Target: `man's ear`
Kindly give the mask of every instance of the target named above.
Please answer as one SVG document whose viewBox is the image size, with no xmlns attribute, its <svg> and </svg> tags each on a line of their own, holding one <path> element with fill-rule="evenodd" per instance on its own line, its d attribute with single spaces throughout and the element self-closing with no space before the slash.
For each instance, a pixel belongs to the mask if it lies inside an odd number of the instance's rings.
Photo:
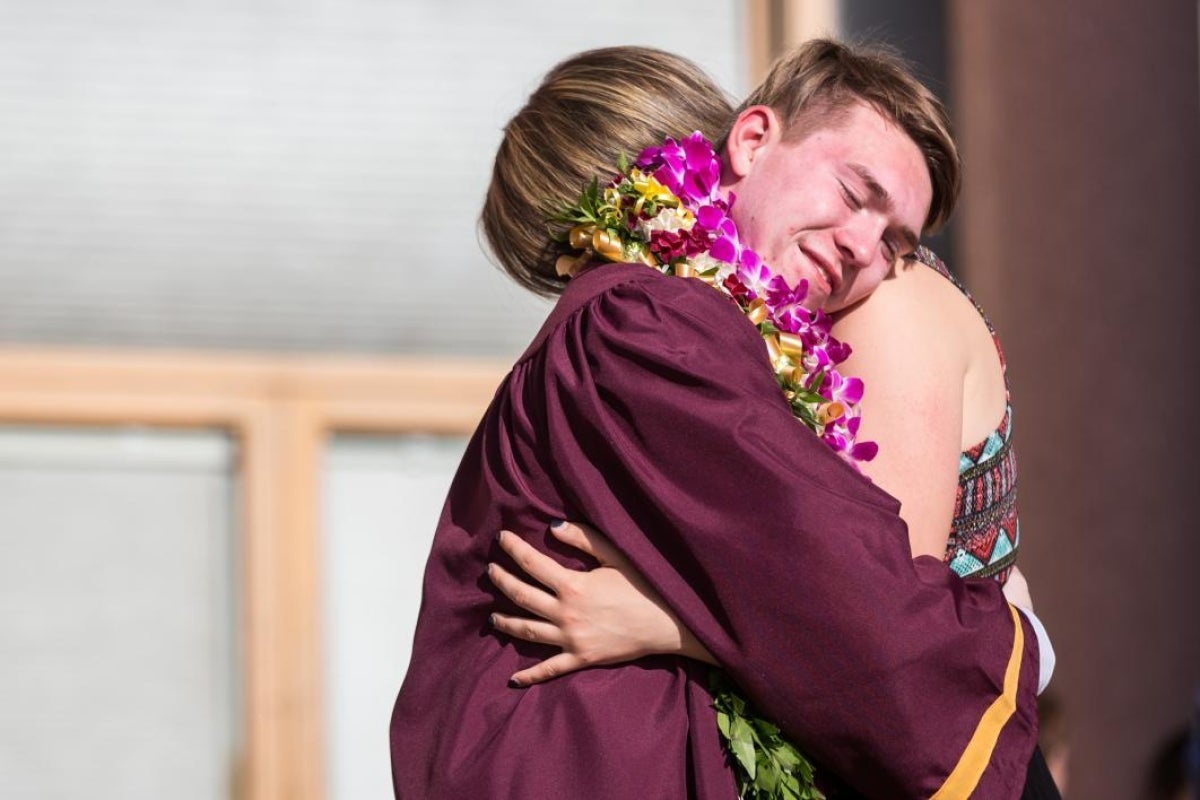
<svg viewBox="0 0 1200 800">
<path fill-rule="evenodd" d="M 756 105 L 743 110 L 738 116 L 730 130 L 726 145 L 729 167 L 735 179 L 745 178 L 750 172 L 756 160 L 761 157 L 764 149 L 782 137 L 782 126 L 776 112 L 768 106 Z"/>
</svg>

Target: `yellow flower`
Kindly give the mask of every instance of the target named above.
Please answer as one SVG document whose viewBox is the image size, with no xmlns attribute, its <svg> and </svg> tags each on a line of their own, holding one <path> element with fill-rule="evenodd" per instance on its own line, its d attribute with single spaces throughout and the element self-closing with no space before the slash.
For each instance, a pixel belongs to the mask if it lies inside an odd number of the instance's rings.
<svg viewBox="0 0 1200 800">
<path fill-rule="evenodd" d="M 629 178 L 639 197 L 635 205 L 635 213 L 640 214 L 644 205 L 648 203 L 654 203 L 660 206 L 676 208 L 680 207 L 680 201 L 672 192 L 650 175 L 634 168 L 629 174 Z M 690 217 L 692 212 L 683 209 L 684 213 Z"/>
<path fill-rule="evenodd" d="M 635 170 L 629 175 L 635 189 L 643 198 L 664 204 L 674 205 L 679 201 L 668 189 L 649 174 L 643 173 L 639 170 Z"/>
</svg>

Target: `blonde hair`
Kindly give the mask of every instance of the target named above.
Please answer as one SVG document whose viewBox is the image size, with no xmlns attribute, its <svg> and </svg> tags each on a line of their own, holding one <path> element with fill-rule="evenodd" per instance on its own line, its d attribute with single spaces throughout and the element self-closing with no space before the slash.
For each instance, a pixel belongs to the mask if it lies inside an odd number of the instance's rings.
<svg viewBox="0 0 1200 800">
<path fill-rule="evenodd" d="M 856 102 L 865 102 L 896 123 L 915 142 L 924 157 L 934 191 L 925 229 L 934 231 L 947 221 L 957 201 L 961 183 L 961 161 L 951 132 L 948 115 L 941 101 L 915 77 L 909 65 L 892 49 L 882 45 L 850 44 L 817 38 L 800 45 L 775 63 L 763 83 L 747 98 L 738 111 L 756 105 L 770 106 L 780 115 L 786 127 L 785 141 L 796 141 L 819 127 L 837 126 L 844 118 L 843 112 Z"/>
<path fill-rule="evenodd" d="M 617 172 L 621 155 L 634 161 L 643 148 L 660 143 L 667 136 L 681 137 L 697 130 L 711 140 L 726 126 L 733 110 L 721 89 L 693 62 L 655 48 L 625 46 L 591 50 L 572 57 L 553 67 L 522 109 L 506 124 L 480 219 L 489 246 L 500 267 L 520 284 L 541 295 L 560 294 L 566 281 L 555 273 L 555 262 L 569 249 L 553 240 L 569 227 L 547 221 L 575 201 L 583 187 L 597 176 L 602 183 Z"/>
</svg>

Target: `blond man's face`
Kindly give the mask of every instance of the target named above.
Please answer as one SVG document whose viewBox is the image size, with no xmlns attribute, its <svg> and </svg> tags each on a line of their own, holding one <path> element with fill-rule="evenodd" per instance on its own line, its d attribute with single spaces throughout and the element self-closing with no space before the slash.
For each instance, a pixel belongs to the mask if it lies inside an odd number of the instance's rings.
<svg viewBox="0 0 1200 800">
<path fill-rule="evenodd" d="M 818 127 L 796 142 L 785 142 L 781 131 L 740 138 L 738 129 L 748 112 L 740 116 L 730 137 L 729 158 L 735 180 L 726 185 L 737 197 L 731 212 L 743 241 L 752 248 L 793 287 L 801 280 L 808 281 L 807 307 L 836 312 L 862 299 L 876 289 L 898 259 L 912 253 L 932 202 L 932 183 L 918 145 L 897 125 L 867 104 L 856 104 L 840 112 L 838 124 Z"/>
</svg>

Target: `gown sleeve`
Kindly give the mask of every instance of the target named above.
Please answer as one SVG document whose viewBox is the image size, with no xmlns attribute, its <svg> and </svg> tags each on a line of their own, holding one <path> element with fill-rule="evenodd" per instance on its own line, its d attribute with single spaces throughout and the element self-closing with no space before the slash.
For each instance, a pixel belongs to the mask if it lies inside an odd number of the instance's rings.
<svg viewBox="0 0 1200 800">
<path fill-rule="evenodd" d="M 819 763 L 866 795 L 884 797 L 1016 797 L 1036 739 L 1037 644 L 1028 623 L 1006 603 L 996 582 L 963 582 L 932 557 L 912 558 L 897 502 L 846 464 L 792 416 L 769 368 L 761 337 L 726 298 L 699 282 L 655 276 L 616 285 L 578 307 L 547 345 L 542 405 L 550 458 L 571 518 L 587 520 L 611 537 L 754 702 Z"/>
</svg>

